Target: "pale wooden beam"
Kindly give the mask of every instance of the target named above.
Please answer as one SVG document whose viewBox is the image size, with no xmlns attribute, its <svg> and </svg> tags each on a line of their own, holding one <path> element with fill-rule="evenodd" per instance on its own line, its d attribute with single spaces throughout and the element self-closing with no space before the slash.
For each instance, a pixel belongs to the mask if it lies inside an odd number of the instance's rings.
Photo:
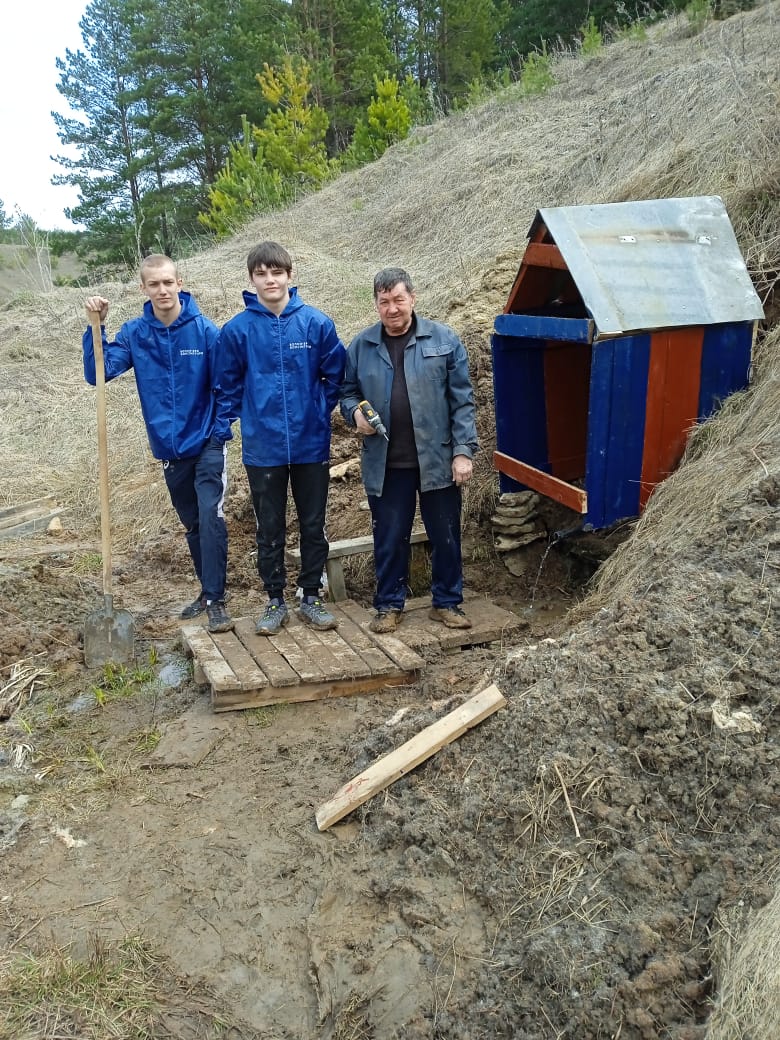
<svg viewBox="0 0 780 1040">
<path fill-rule="evenodd" d="M 439 749 L 455 740 L 506 704 L 506 699 L 494 683 L 445 716 L 421 731 L 400 747 L 378 760 L 342 787 L 333 798 L 319 807 L 315 813 L 318 830 L 323 831 L 436 753 Z"/>
</svg>

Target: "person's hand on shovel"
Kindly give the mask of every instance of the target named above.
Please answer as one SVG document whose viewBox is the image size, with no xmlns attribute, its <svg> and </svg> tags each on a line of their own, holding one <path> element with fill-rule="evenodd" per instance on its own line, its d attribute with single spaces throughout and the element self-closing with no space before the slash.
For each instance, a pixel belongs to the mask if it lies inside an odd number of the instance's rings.
<svg viewBox="0 0 780 1040">
<path fill-rule="evenodd" d="M 85 301 L 85 308 L 87 312 L 87 316 L 91 319 L 91 314 L 98 314 L 100 319 L 100 325 L 104 324 L 106 319 L 109 307 L 109 301 L 101 296 L 90 296 Z"/>
</svg>

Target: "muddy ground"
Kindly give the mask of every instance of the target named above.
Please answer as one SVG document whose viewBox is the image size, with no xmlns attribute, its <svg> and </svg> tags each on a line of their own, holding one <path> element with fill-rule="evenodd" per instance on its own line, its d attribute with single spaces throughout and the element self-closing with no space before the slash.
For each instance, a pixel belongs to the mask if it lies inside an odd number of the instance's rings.
<svg viewBox="0 0 780 1040">
<path fill-rule="evenodd" d="M 567 540 L 544 557 L 547 539 L 524 549 L 525 573 L 512 576 L 492 548 L 489 520 L 466 528 L 466 585 L 519 614 L 526 626 L 517 642 L 430 657 L 418 683 L 372 695 L 216 715 L 213 747 L 192 768 L 148 768 L 149 753 L 176 721 L 210 713 L 208 690 L 194 684 L 181 651 L 176 612 L 195 593 L 177 523 L 115 564 L 117 602 L 136 617 L 139 675 L 115 691 L 83 667 L 80 641 L 84 618 L 100 601 L 100 574 L 65 528 L 57 544 L 43 536 L 4 546 L 0 555 L 0 660 L 4 682 L 14 664 L 47 669 L 4 724 L 0 757 L 0 940 L 5 948 L 40 954 L 55 947 L 86 958 L 93 943 L 141 935 L 163 959 L 159 998 L 166 1009 L 149 1035 L 163 1037 L 351 1038 L 610 1037 L 702 1037 L 714 981 L 708 945 L 720 906 L 760 906 L 769 899 L 780 829 L 775 674 L 777 624 L 771 591 L 780 557 L 776 527 L 777 485 L 768 480 L 728 523 L 752 534 L 713 572 L 704 543 L 700 557 L 648 576 L 647 588 L 576 626 L 565 612 L 581 599 L 596 557 L 631 532 Z M 314 810 L 354 774 L 493 680 L 510 704 L 325 833 L 316 830 Z M 230 503 L 232 613 L 257 614 L 261 599 L 253 570 L 251 514 L 236 464 Z M 340 535 L 338 517 L 357 517 L 362 494 L 357 480 L 332 484 L 331 537 Z M 368 605 L 372 576 L 365 562 L 346 575 L 353 596 Z M 713 720 L 713 694 L 722 702 L 726 729 Z M 715 638 L 722 649 L 714 661 L 702 644 Z M 554 511 L 541 517 L 551 531 L 562 521 Z"/>
</svg>

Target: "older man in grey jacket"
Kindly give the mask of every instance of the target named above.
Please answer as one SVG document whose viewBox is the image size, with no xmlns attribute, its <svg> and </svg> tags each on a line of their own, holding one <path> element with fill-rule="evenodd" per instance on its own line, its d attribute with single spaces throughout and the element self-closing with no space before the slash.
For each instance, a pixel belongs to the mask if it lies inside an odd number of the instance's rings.
<svg viewBox="0 0 780 1040">
<path fill-rule="evenodd" d="M 373 632 L 390 633 L 401 622 L 409 581 L 410 538 L 418 495 L 422 520 L 432 548 L 432 605 L 430 617 L 453 629 L 472 627 L 461 606 L 463 584 L 460 530 L 462 485 L 472 478 L 472 459 L 477 447 L 474 401 L 465 347 L 451 327 L 418 316 L 414 309 L 416 298 L 412 280 L 404 269 L 392 267 L 381 270 L 374 278 L 374 301 L 381 321 L 358 334 L 349 346 L 340 406 L 344 419 L 363 436 L 362 475 L 372 515 L 377 584 L 374 599 L 376 614 L 370 625 Z M 367 399 L 379 414 L 387 430 L 387 437 L 376 434 L 359 407 Z"/>
</svg>

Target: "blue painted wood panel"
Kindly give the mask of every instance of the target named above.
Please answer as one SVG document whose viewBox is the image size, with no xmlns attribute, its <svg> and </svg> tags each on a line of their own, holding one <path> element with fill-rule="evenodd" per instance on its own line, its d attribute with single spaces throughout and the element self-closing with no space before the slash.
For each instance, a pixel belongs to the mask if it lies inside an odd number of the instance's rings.
<svg viewBox="0 0 780 1040">
<path fill-rule="evenodd" d="M 495 334 L 491 337 L 496 425 L 496 441 L 497 449 L 532 466 L 549 473 L 544 377 L 544 343 L 540 341 L 514 338 Z M 501 491 L 517 490 L 519 486 L 516 481 L 502 474 L 500 478 Z"/>
<path fill-rule="evenodd" d="M 595 528 L 607 526 L 617 520 L 638 514 L 645 422 L 645 407 L 650 349 L 650 335 L 644 334 L 594 343 L 592 356 L 585 487 L 588 494 L 588 511 L 584 521 Z"/>
<path fill-rule="evenodd" d="M 705 328 L 702 350 L 701 377 L 698 412 L 699 418 L 705 418 L 713 413 L 728 395 L 748 385 L 753 335 L 753 322 L 711 325 Z"/>
<path fill-rule="evenodd" d="M 521 314 L 501 314 L 496 317 L 494 324 L 496 332 L 502 335 L 527 339 L 566 341 L 570 342 L 589 343 L 593 336 L 594 324 L 592 320 Z"/>
</svg>

